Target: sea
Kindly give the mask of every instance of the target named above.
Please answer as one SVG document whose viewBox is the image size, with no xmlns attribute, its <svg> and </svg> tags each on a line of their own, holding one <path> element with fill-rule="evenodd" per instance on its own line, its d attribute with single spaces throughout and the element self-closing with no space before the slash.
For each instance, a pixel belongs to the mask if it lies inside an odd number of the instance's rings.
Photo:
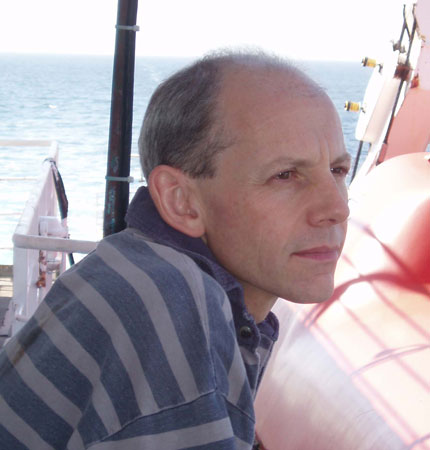
<svg viewBox="0 0 430 450">
<path fill-rule="evenodd" d="M 71 239 L 96 240 L 102 238 L 104 195 L 108 142 L 113 56 L 104 56 L 0 54 L 0 139 L 57 140 L 60 148 L 59 166 L 69 202 L 68 225 Z M 25 147 L 0 147 L 0 265 L 12 264 L 12 243 L 11 239 L 29 194 L 34 188 L 43 161 L 48 155 L 47 148 Z M 369 69 L 363 68 L 359 62 L 300 61 L 296 64 L 317 81 L 325 89 L 337 108 L 341 119 L 347 149 L 354 157 L 359 146 L 354 136 L 358 115 L 344 110 L 345 100 L 361 101 L 371 73 Z M 191 59 L 137 57 L 135 67 L 134 106 L 131 173 L 135 180 L 131 185 L 131 196 L 144 181 L 140 169 L 137 154 L 137 142 L 140 126 L 149 98 L 158 84 L 176 70 L 189 63 Z"/>
</svg>

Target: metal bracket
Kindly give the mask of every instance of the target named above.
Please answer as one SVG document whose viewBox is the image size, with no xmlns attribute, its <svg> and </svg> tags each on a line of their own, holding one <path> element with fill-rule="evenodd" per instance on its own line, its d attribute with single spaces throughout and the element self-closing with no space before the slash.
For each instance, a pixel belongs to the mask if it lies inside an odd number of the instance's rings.
<svg viewBox="0 0 430 450">
<path fill-rule="evenodd" d="M 107 181 L 115 181 L 132 183 L 134 182 L 134 178 L 132 176 L 126 177 L 104 176 Z"/>
<path fill-rule="evenodd" d="M 139 31 L 140 31 L 140 27 L 136 25 L 116 25 L 115 28 L 119 30 L 132 31 L 136 32 Z"/>
</svg>

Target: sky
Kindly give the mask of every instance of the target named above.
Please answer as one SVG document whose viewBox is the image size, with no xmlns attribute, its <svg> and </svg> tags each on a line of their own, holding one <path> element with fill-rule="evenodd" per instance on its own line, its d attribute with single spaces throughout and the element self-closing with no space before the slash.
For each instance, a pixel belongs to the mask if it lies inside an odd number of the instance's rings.
<svg viewBox="0 0 430 450">
<path fill-rule="evenodd" d="M 398 38 L 402 21 L 402 6 L 405 0 L 239 0 L 140 0 L 137 20 L 140 30 L 137 34 L 136 55 L 157 56 L 199 56 L 217 48 L 234 47 L 257 47 L 295 59 L 307 59 L 360 61 L 364 56 L 381 57 L 389 45 L 389 40 Z M 114 49 L 117 0 L 0 0 L 0 53 L 113 54 Z"/>
</svg>

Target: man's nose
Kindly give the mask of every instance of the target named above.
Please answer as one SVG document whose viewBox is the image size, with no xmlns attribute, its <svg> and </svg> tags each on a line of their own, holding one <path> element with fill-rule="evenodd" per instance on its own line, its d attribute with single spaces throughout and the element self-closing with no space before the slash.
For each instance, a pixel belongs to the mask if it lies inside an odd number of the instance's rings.
<svg viewBox="0 0 430 450">
<path fill-rule="evenodd" d="M 344 181 L 337 180 L 334 176 L 331 175 L 313 186 L 312 199 L 308 212 L 308 217 L 309 223 L 313 226 L 328 226 L 340 223 L 346 221 L 350 213 L 348 205 L 347 194 L 347 189 Z"/>
</svg>

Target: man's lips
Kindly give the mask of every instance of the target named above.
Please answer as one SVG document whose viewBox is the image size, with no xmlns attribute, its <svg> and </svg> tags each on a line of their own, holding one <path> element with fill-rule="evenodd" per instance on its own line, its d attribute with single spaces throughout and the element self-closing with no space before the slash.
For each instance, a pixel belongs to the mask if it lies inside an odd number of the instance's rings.
<svg viewBox="0 0 430 450">
<path fill-rule="evenodd" d="M 316 247 L 292 253 L 293 255 L 298 257 L 305 258 L 318 261 L 337 261 L 340 255 L 340 247 L 319 246 L 321 247 Z"/>
</svg>

